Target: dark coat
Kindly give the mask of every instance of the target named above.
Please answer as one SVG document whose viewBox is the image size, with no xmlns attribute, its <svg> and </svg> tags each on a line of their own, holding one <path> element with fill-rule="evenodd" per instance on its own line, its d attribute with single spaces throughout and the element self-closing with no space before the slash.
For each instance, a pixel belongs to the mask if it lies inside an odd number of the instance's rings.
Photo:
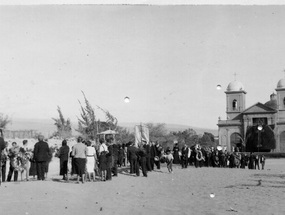
<svg viewBox="0 0 285 215">
<path fill-rule="evenodd" d="M 118 144 L 113 144 L 113 153 L 114 159 L 118 159 L 119 155 L 119 148 Z"/>
<path fill-rule="evenodd" d="M 64 161 L 68 160 L 69 155 L 69 151 L 70 151 L 69 147 L 66 145 L 67 146 L 62 146 L 59 150 L 59 155 L 60 161 Z"/>
<path fill-rule="evenodd" d="M 43 141 L 40 141 L 36 143 L 34 147 L 34 157 L 36 162 L 40 162 L 49 161 L 49 160 L 51 156 L 50 150 L 48 145 L 49 144 Z"/>
<path fill-rule="evenodd" d="M 146 157 L 152 157 L 150 156 L 151 154 L 151 146 L 148 144 L 146 144 L 143 146 L 146 154 Z"/>
<path fill-rule="evenodd" d="M 146 158 L 147 155 L 145 149 L 141 148 L 139 148 L 138 150 L 137 148 L 137 153 L 136 154 L 138 158 L 138 159 L 145 158 Z"/>
<path fill-rule="evenodd" d="M 187 147 L 183 147 L 181 153 L 182 155 L 181 156 L 182 160 L 187 160 L 188 158 L 189 148 Z"/>
<path fill-rule="evenodd" d="M 134 146 L 130 146 L 128 147 L 127 156 L 129 160 L 133 159 L 137 159 L 137 153 L 138 149 Z"/>
<path fill-rule="evenodd" d="M 6 147 L 6 145 L 4 140 L 1 136 L 0 138 L 0 161 L 1 159 L 2 150 Z"/>
<path fill-rule="evenodd" d="M 156 153 L 155 145 L 152 144 L 150 147 L 150 157 L 153 158 L 158 155 Z"/>
<path fill-rule="evenodd" d="M 155 145 L 154 146 L 155 156 L 158 156 L 160 158 L 161 157 L 161 153 L 162 149 L 161 145 L 157 144 Z"/>
</svg>

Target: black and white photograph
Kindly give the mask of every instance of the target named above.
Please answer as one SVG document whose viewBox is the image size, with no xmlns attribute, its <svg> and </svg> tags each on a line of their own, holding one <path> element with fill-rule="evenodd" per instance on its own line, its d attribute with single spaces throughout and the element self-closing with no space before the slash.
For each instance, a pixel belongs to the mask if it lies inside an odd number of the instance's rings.
<svg viewBox="0 0 285 215">
<path fill-rule="evenodd" d="M 191 214 L 220 215 L 236 214 L 245 215 L 285 215 L 285 5 L 280 1 L 181 1 L 105 1 L 70 1 L 66 0 L 39 2 L 30 0 L 25 2 L 17 1 L 0 1 L 0 146 L 0 214 L 15 215 L 37 215 L 110 214 L 187 215 Z"/>
</svg>

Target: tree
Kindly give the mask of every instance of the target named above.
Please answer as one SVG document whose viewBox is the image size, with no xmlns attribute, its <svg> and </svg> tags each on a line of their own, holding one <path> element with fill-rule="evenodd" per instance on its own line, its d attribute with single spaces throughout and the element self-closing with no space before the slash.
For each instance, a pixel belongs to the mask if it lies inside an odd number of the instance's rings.
<svg viewBox="0 0 285 215">
<path fill-rule="evenodd" d="M 209 146 L 211 147 L 216 145 L 215 142 L 214 135 L 212 133 L 204 132 L 203 136 L 200 138 L 200 144 L 204 146 Z"/>
<path fill-rule="evenodd" d="M 184 143 L 185 143 L 189 146 L 191 146 L 197 144 L 198 142 L 199 137 L 198 136 L 196 132 L 196 131 L 191 128 L 189 128 L 183 131 L 173 132 L 173 133 L 177 138 L 178 142 L 181 143 L 180 146 L 181 148 Z"/>
<path fill-rule="evenodd" d="M 150 141 L 154 142 L 157 141 L 164 147 L 162 148 L 171 147 L 173 146 L 173 142 L 175 138 L 174 135 L 167 130 L 165 124 L 163 123 L 154 124 L 152 123 L 146 123 L 147 128 L 148 126 L 149 132 Z"/>
<path fill-rule="evenodd" d="M 82 92 L 82 93 L 84 97 L 85 106 L 82 105 L 80 101 L 79 102 L 81 110 L 80 117 L 81 115 L 81 118 L 77 117 L 78 119 L 78 127 L 77 131 L 82 134 L 83 137 L 86 138 L 93 140 L 96 138 L 96 135 L 98 131 L 98 122 L 96 121 L 96 117 L 94 109 L 91 105 L 89 101 L 87 99 L 83 91 Z"/>
<path fill-rule="evenodd" d="M 110 129 L 112 130 L 116 130 L 117 128 L 117 124 L 118 122 L 117 118 L 112 115 L 109 111 L 105 110 L 102 108 L 98 106 L 97 107 L 104 112 L 106 117 L 106 121 L 105 123 L 101 122 L 100 121 L 99 126 L 104 128 L 104 130 Z"/>
<path fill-rule="evenodd" d="M 11 121 L 8 115 L 4 115 L 3 113 L 0 113 L 0 128 L 5 129 L 6 127 Z"/>
<path fill-rule="evenodd" d="M 59 118 L 52 118 L 55 122 L 56 128 L 57 126 L 57 130 L 54 135 L 55 136 L 57 136 L 61 138 L 68 138 L 72 136 L 72 130 L 71 126 L 70 119 L 65 120 L 64 116 L 63 115 L 60 107 L 58 105 L 57 109 L 59 116 Z"/>
<path fill-rule="evenodd" d="M 130 132 L 127 128 L 125 128 L 118 126 L 117 129 L 118 135 L 118 139 L 121 143 L 125 143 L 125 144 L 131 141 L 134 141 L 135 137 L 134 136 L 134 132 Z"/>
</svg>

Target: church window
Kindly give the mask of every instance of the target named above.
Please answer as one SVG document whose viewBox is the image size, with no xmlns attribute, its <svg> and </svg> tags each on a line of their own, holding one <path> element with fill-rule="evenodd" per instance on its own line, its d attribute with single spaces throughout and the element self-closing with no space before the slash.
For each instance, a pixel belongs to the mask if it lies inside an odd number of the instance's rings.
<svg viewBox="0 0 285 215">
<path fill-rule="evenodd" d="M 235 100 L 237 99 L 233 100 L 232 106 L 233 108 L 233 110 L 237 110 L 237 100 Z"/>
</svg>

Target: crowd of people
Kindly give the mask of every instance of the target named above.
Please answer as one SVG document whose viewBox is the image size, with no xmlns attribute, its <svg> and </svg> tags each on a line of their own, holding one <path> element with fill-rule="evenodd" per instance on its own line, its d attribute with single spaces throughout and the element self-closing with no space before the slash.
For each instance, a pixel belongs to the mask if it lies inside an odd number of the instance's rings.
<svg viewBox="0 0 285 215">
<path fill-rule="evenodd" d="M 46 141 L 44 141 L 44 138 L 41 134 L 38 138 L 38 142 L 35 144 L 33 149 L 29 148 L 27 140 L 23 140 L 23 145 L 21 148 L 16 142 L 12 142 L 12 146 L 8 149 L 8 142 L 4 141 L 3 137 L 0 137 L 0 145 L 1 153 L 0 158 L 1 162 L 0 181 L 5 183 L 5 181 L 9 182 L 13 179 L 14 181 L 18 181 L 18 177 L 20 173 L 21 181 L 25 180 L 28 181 L 31 175 L 35 180 L 37 175 L 37 180 L 43 180 L 47 177 L 49 164 L 52 158 L 52 153 Z M 9 161 L 9 168 L 7 178 L 6 175 L 6 169 Z M 1 129 L 0 131 L 1 135 L 2 133 Z"/>
<path fill-rule="evenodd" d="M 219 167 L 240 168 L 244 168 L 248 167 L 248 169 L 264 169 L 265 163 L 266 158 L 265 158 L 264 154 L 249 152 L 251 153 L 245 152 L 240 152 L 238 147 L 234 147 L 233 152 L 227 152 L 224 148 L 220 147 L 202 147 L 198 144 L 192 147 L 188 147 L 186 144 L 180 149 L 177 142 L 173 148 L 173 153 L 174 159 L 173 163 L 177 164 L 181 164 L 182 168 L 187 168 L 188 164 L 197 167 Z"/>
<path fill-rule="evenodd" d="M 159 170 L 161 167 L 161 163 L 166 163 L 169 173 L 173 173 L 172 164 L 179 164 L 183 170 L 189 166 L 202 167 L 220 167 L 239 168 L 260 169 L 260 163 L 263 170 L 266 161 L 264 155 L 249 153 L 240 153 L 237 147 L 233 152 L 228 152 L 219 148 L 202 147 L 198 144 L 189 148 L 186 144 L 180 149 L 177 142 L 172 149 L 168 146 L 165 150 L 158 142 L 152 142 L 148 143 L 144 142 L 137 144 L 130 142 L 126 144 L 117 144 L 112 137 L 106 139 L 100 139 L 98 146 L 90 141 L 78 136 L 77 143 L 70 148 L 68 145 L 67 140 L 63 140 L 61 147 L 56 150 L 55 157 L 59 157 L 59 175 L 61 175 L 63 180 L 68 182 L 71 178 L 76 180 L 77 183 L 89 181 L 107 181 L 118 176 L 118 168 L 123 167 L 129 169 L 128 174 L 140 177 L 140 171 L 145 178 L 149 173 L 155 169 Z M 8 149 L 7 144 L 2 137 L 0 137 L 1 161 L 1 182 L 11 181 L 12 177 L 17 182 L 19 172 L 22 180 L 29 180 L 31 175 L 36 180 L 46 180 L 47 176 L 49 163 L 52 157 L 52 153 L 47 142 L 41 134 L 32 150 L 27 147 L 27 140 L 23 140 L 23 146 L 19 147 L 16 142 L 12 142 L 12 147 Z M 6 164 L 8 160 L 10 164 L 9 167 L 8 175 L 6 178 Z"/>
</svg>

